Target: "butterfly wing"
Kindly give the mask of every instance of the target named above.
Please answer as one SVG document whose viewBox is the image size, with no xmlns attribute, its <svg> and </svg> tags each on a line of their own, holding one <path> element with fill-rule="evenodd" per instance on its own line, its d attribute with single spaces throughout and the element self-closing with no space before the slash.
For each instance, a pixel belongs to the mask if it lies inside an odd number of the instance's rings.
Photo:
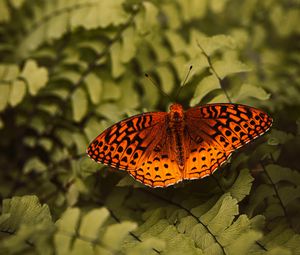
<svg viewBox="0 0 300 255">
<path fill-rule="evenodd" d="M 184 177 L 186 179 L 202 178 L 211 174 L 228 159 L 233 152 L 268 131 L 272 124 L 272 118 L 268 116 L 265 112 L 255 108 L 243 105 L 235 104 L 211 104 L 189 109 L 186 113 L 187 131 L 190 141 L 189 149 L 190 153 L 186 163 L 186 171 Z"/>
<path fill-rule="evenodd" d="M 163 187 L 171 185 L 177 182 L 181 175 L 176 169 L 177 165 L 172 166 L 171 158 L 174 157 L 169 153 L 168 144 L 168 139 L 166 135 L 166 112 L 150 112 L 131 117 L 113 125 L 102 133 L 92 141 L 87 150 L 88 155 L 97 162 L 105 164 L 122 170 L 126 170 L 137 180 L 151 187 Z"/>
<path fill-rule="evenodd" d="M 178 165 L 176 161 L 176 155 L 174 149 L 172 149 L 172 145 L 171 138 L 166 131 L 166 127 L 157 131 L 156 136 L 160 138 L 154 142 L 154 147 L 149 148 L 150 152 L 142 163 L 137 167 L 136 171 L 130 171 L 129 173 L 136 179 L 148 186 L 153 187 L 166 187 L 182 181 L 182 175 L 179 169 Z"/>
</svg>

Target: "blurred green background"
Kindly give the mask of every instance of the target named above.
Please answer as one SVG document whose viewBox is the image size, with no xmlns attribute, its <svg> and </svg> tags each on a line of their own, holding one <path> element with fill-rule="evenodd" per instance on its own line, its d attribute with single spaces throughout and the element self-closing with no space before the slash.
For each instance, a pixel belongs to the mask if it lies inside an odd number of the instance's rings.
<svg viewBox="0 0 300 255">
<path fill-rule="evenodd" d="M 2 201 L 0 223 L 0 254 L 236 254 L 300 254 L 300 175 L 299 171 L 300 133 L 300 35 L 300 0 L 244 0 L 146 0 L 51 0 L 1 0 L 0 6 L 0 194 Z M 274 118 L 273 128 L 267 135 L 234 154 L 231 162 L 210 177 L 163 189 L 151 189 L 136 182 L 125 173 L 92 162 L 84 153 L 89 142 L 109 126 L 131 115 L 147 111 L 167 111 L 171 102 L 143 76 L 148 72 L 166 94 L 174 95 L 183 80 L 191 64 L 193 68 L 190 77 L 178 100 L 186 108 L 207 103 L 228 102 L 225 91 L 232 102 L 245 104 L 263 109 Z M 204 56 L 197 43 L 201 45 L 209 59 Z"/>
</svg>

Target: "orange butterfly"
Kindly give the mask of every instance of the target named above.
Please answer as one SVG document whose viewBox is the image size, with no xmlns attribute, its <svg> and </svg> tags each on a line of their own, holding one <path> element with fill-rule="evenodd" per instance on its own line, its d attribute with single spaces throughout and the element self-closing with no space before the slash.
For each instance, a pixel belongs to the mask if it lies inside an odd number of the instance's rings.
<svg viewBox="0 0 300 255">
<path fill-rule="evenodd" d="M 107 129 L 96 138 L 88 147 L 87 153 L 93 160 L 119 169 L 128 171 L 133 178 L 150 187 L 166 187 L 187 180 L 203 178 L 210 175 L 226 162 L 234 151 L 260 136 L 269 130 L 272 124 L 272 118 L 262 111 L 258 109 L 244 105 L 227 103 L 209 104 L 191 108 L 185 112 L 180 104 L 171 104 L 169 112 L 150 112 L 137 115 L 123 120 Z"/>
</svg>

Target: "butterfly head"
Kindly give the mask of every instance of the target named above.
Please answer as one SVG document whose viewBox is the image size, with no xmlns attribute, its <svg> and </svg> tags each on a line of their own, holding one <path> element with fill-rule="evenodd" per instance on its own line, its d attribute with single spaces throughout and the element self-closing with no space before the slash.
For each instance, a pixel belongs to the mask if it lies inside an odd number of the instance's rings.
<svg viewBox="0 0 300 255">
<path fill-rule="evenodd" d="M 182 105 L 175 103 L 170 106 L 170 114 L 171 120 L 176 122 L 181 121 L 183 120 L 184 116 L 184 111 Z"/>
</svg>

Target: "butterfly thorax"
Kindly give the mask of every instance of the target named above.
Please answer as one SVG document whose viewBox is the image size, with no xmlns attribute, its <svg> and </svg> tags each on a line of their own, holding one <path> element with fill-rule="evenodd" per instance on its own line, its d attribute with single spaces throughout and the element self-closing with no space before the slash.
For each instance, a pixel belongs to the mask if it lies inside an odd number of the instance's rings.
<svg viewBox="0 0 300 255">
<path fill-rule="evenodd" d="M 184 111 L 182 105 L 175 103 L 170 106 L 169 117 L 169 121 L 174 122 L 182 122 L 184 118 Z"/>
<path fill-rule="evenodd" d="M 168 127 L 167 129 L 168 135 L 172 141 L 172 143 L 174 146 L 174 150 L 176 154 L 176 160 L 179 167 L 179 169 L 183 171 L 185 165 L 186 151 L 183 149 L 185 148 L 184 143 L 185 122 L 184 117 L 184 112 L 183 107 L 179 104 L 173 104 L 170 106 L 170 110 L 168 116 Z"/>
</svg>

